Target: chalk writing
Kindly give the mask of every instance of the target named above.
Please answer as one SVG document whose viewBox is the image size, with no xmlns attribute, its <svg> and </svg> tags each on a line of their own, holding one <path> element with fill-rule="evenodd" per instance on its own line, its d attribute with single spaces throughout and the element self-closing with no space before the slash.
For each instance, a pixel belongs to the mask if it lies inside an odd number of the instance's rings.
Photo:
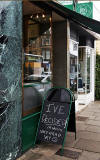
<svg viewBox="0 0 100 160">
<path fill-rule="evenodd" d="M 64 114 L 64 106 L 63 105 L 59 106 L 58 104 L 56 107 L 54 103 L 50 104 L 49 104 L 45 107 L 47 107 L 47 111 L 45 112 L 49 113 L 54 112 L 52 113 L 60 114 Z"/>
<path fill-rule="evenodd" d="M 53 102 L 46 101 L 44 104 L 44 106 L 40 121 L 40 123 L 38 135 L 38 139 L 43 141 L 55 143 L 60 144 L 62 144 L 64 137 L 66 129 L 66 127 L 68 123 L 68 116 L 69 108 L 69 104 L 65 103 Z"/>
</svg>

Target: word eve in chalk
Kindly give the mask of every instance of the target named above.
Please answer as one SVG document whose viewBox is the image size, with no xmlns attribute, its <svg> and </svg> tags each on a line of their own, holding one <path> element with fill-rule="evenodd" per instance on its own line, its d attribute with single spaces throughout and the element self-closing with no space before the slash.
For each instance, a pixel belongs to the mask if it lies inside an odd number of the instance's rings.
<svg viewBox="0 0 100 160">
<path fill-rule="evenodd" d="M 58 114 L 64 114 L 64 109 L 65 107 L 63 105 L 59 106 L 60 105 L 55 106 L 52 102 L 52 104 L 48 104 L 47 107 L 47 111 L 45 112 L 49 113 L 53 112 L 55 115 L 55 113 Z"/>
</svg>

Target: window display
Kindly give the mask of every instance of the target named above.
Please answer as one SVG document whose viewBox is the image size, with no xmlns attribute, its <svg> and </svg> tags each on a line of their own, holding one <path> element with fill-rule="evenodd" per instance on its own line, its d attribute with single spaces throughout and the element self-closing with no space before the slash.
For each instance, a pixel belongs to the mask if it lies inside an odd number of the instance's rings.
<svg viewBox="0 0 100 160">
<path fill-rule="evenodd" d="M 71 55 L 70 56 L 70 88 L 73 92 L 77 92 L 77 56 Z"/>
<path fill-rule="evenodd" d="M 87 93 L 91 92 L 90 91 L 90 49 L 88 49 L 87 52 Z"/>
<path fill-rule="evenodd" d="M 50 15 L 45 15 L 45 17 L 42 17 L 41 14 L 39 14 L 37 19 L 35 15 L 34 15 L 24 18 L 25 21 L 27 21 L 27 23 L 23 23 L 28 25 L 24 26 L 24 102 L 23 115 L 25 116 L 34 112 L 38 111 L 42 104 L 42 100 L 43 96 L 48 89 L 51 88 L 52 83 L 51 82 L 51 75 L 52 77 L 51 70 L 51 61 L 52 63 L 51 56 L 52 47 L 51 42 L 51 32 L 50 19 Z"/>
<path fill-rule="evenodd" d="M 50 20 L 49 22 L 48 18 L 46 22 L 44 22 L 40 19 L 39 23 L 33 20 L 34 19 L 29 19 L 28 22 L 27 42 L 27 46 L 25 48 L 25 52 L 24 57 L 25 55 L 24 72 L 24 81 L 30 83 L 28 82 L 32 82 L 33 83 L 34 81 L 41 82 L 42 78 L 45 77 L 45 72 L 49 73 L 48 74 L 48 78 L 49 76 L 51 80 L 51 74 L 49 74 L 51 71 L 51 37 L 51 33 Z M 45 82 L 48 82 L 48 80 L 45 79 Z M 44 29 L 43 27 L 44 25 Z"/>
<path fill-rule="evenodd" d="M 78 92 L 81 93 L 86 93 L 84 94 L 90 93 L 90 77 L 91 71 L 90 62 L 90 58 L 92 53 L 92 49 L 90 47 L 86 46 L 87 47 L 79 47 L 79 66 L 80 64 L 79 70 L 78 85 Z"/>
<path fill-rule="evenodd" d="M 70 51 L 70 88 L 76 95 L 77 91 L 77 87 L 78 89 L 77 85 L 78 71 L 78 42 L 74 41 L 75 40 L 70 39 L 70 49 L 69 47 Z"/>
</svg>

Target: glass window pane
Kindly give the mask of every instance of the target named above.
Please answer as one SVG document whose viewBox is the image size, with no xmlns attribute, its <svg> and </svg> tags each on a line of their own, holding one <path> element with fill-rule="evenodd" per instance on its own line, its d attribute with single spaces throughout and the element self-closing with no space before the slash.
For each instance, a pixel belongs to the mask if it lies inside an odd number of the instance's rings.
<svg viewBox="0 0 100 160">
<path fill-rule="evenodd" d="M 49 60 L 50 60 L 50 50 L 46 50 L 46 59 Z"/>
<path fill-rule="evenodd" d="M 88 49 L 87 52 L 87 93 L 91 92 L 90 91 L 90 49 Z"/>
<path fill-rule="evenodd" d="M 50 59 L 51 55 L 50 56 L 51 52 L 51 32 L 50 19 L 50 15 L 46 16 L 46 21 L 43 20 L 45 19 L 39 19 L 41 18 L 36 19 L 36 15 L 34 16 L 35 15 L 31 16 L 34 18 L 30 19 L 26 19 L 27 23 L 23 23 L 25 24 L 28 24 L 26 28 L 24 25 L 24 45 L 25 43 L 24 51 L 25 49 L 24 57 L 25 61 L 24 62 L 24 87 L 25 85 L 24 92 L 24 115 L 26 115 L 26 110 L 28 114 L 30 109 L 31 111 L 35 110 L 32 108 L 36 107 L 35 108 L 39 107 L 42 103 L 41 101 L 43 96 L 47 90 L 51 87 L 52 82 L 51 81 L 51 63 L 52 63 Z"/>
<path fill-rule="evenodd" d="M 74 93 L 77 92 L 77 60 L 78 60 L 77 56 L 71 55 L 70 56 L 70 88 Z"/>
</svg>

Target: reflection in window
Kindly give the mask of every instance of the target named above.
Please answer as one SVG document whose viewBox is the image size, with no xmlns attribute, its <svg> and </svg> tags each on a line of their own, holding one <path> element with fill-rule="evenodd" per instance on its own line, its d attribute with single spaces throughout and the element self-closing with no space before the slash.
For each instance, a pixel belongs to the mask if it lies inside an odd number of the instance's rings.
<svg viewBox="0 0 100 160">
<path fill-rule="evenodd" d="M 45 17 L 40 16 L 43 14 L 39 14 L 37 19 L 36 15 L 32 15 L 32 17 L 24 17 L 24 40 L 23 38 L 24 44 L 24 90 L 24 96 L 23 115 L 25 116 L 29 114 L 31 114 L 40 110 L 42 104 L 42 100 L 43 96 L 47 90 L 51 88 L 51 62 L 52 64 L 51 55 L 51 50 L 52 52 L 51 46 L 52 48 L 51 41 L 51 32 L 50 19 L 50 15 L 45 15 Z"/>
<path fill-rule="evenodd" d="M 48 79 L 51 79 L 51 33 L 50 20 L 49 22 L 50 15 L 47 20 L 48 21 L 39 21 L 39 23 L 33 20 L 29 19 L 28 21 L 28 25 L 27 42 L 27 46 L 25 48 L 25 52 L 24 57 L 25 55 L 24 72 L 24 81 L 27 82 L 32 82 L 30 83 L 39 82 L 43 82 L 43 79 L 45 79 L 44 83 L 45 82 L 48 82 Z"/>
<path fill-rule="evenodd" d="M 70 56 L 70 88 L 73 92 L 77 92 L 77 56 L 71 55 Z"/>
<path fill-rule="evenodd" d="M 88 49 L 87 52 L 87 93 L 91 92 L 90 91 L 90 49 Z"/>
<path fill-rule="evenodd" d="M 79 73 L 78 82 L 78 92 L 81 93 L 89 93 L 90 91 L 90 58 L 92 53 L 92 49 L 89 47 L 80 47 L 79 50 L 79 65 L 78 69 Z"/>
</svg>

